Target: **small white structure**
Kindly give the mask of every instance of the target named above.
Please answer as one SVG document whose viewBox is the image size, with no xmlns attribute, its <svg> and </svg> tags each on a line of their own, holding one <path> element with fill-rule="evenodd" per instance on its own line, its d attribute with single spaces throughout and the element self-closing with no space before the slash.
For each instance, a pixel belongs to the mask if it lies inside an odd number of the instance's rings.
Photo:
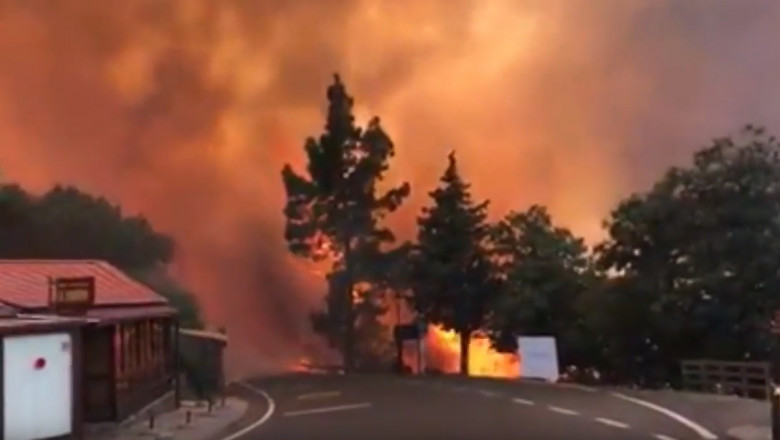
<svg viewBox="0 0 780 440">
<path fill-rule="evenodd" d="M 0 318 L 0 356 L 2 366 L 0 386 L 2 390 L 0 426 L 3 440 L 33 440 L 57 438 L 78 438 L 80 433 L 77 407 L 81 403 L 76 401 L 78 383 L 77 364 L 80 359 L 80 327 L 82 322 L 77 320 L 41 317 Z"/>
<path fill-rule="evenodd" d="M 555 338 L 550 336 L 536 336 L 532 337 L 518 337 L 518 353 L 521 364 L 521 369 L 520 376 L 524 378 L 542 379 L 553 382 L 557 381 L 560 375 L 556 344 Z"/>
</svg>

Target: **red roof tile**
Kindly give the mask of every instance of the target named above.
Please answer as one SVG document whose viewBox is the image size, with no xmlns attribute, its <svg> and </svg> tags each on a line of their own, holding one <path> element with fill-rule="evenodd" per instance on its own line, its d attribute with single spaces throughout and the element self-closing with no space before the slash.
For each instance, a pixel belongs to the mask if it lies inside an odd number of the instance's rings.
<svg viewBox="0 0 780 440">
<path fill-rule="evenodd" d="M 48 277 L 94 277 L 96 286 L 95 303 L 97 306 L 155 304 L 168 304 L 164 298 L 145 285 L 132 279 L 113 266 L 103 261 L 93 260 L 0 260 L 0 302 L 23 308 L 39 308 L 47 306 L 49 296 Z"/>
</svg>

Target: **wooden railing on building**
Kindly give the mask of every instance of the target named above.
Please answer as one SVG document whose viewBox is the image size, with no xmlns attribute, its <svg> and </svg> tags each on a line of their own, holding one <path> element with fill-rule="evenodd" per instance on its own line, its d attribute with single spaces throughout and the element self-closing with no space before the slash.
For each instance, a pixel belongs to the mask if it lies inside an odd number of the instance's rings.
<svg viewBox="0 0 780 440">
<path fill-rule="evenodd" d="M 687 360 L 682 362 L 682 383 L 684 388 L 690 390 L 711 393 L 733 395 L 761 399 L 766 399 L 770 392 L 770 371 L 768 362 L 744 362 L 704 360 Z"/>
</svg>

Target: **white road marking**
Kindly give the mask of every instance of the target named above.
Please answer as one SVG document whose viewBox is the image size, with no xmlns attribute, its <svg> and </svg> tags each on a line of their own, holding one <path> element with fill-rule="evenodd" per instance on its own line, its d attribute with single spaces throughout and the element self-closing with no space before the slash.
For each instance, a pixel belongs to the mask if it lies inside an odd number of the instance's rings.
<svg viewBox="0 0 780 440">
<path fill-rule="evenodd" d="M 629 402 L 648 408 L 664 415 L 682 424 L 695 432 L 702 438 L 706 440 L 716 440 L 718 437 L 713 433 L 704 427 L 689 419 L 671 410 L 647 401 L 629 396 L 619 393 L 611 393 L 616 397 Z"/>
<path fill-rule="evenodd" d="M 344 411 L 367 408 L 371 406 L 371 403 L 362 403 L 345 405 L 326 407 L 295 411 L 291 411 L 283 413 L 283 416 L 288 417 L 326 413 Z"/>
<path fill-rule="evenodd" d="M 242 386 L 266 399 L 268 407 L 265 413 L 256 421 L 242 429 L 220 440 L 234 440 L 254 430 L 267 422 L 274 413 L 276 406 L 274 401 L 268 393 L 245 382 L 237 382 L 237 384 Z"/>
<path fill-rule="evenodd" d="M 575 416 L 580 414 L 576 411 L 564 408 L 553 406 L 548 406 L 548 409 L 554 412 L 561 414 Z"/>
<path fill-rule="evenodd" d="M 530 406 L 534 405 L 534 402 L 532 401 L 520 398 L 514 398 L 512 399 L 514 403 Z"/>
<path fill-rule="evenodd" d="M 337 397 L 343 394 L 339 391 L 327 391 L 325 392 L 315 392 L 304 394 L 297 396 L 297 400 L 301 400 L 318 399 L 322 398 Z"/>
<path fill-rule="evenodd" d="M 595 418 L 595 421 L 609 426 L 618 428 L 625 429 L 629 428 L 629 425 L 626 424 L 621 422 L 606 418 Z"/>
<path fill-rule="evenodd" d="M 655 434 L 654 437 L 658 440 L 676 440 L 675 438 L 671 437 L 661 434 Z"/>
<path fill-rule="evenodd" d="M 487 397 L 494 397 L 498 396 L 498 393 L 492 391 L 486 390 L 479 390 L 480 394 Z"/>
</svg>

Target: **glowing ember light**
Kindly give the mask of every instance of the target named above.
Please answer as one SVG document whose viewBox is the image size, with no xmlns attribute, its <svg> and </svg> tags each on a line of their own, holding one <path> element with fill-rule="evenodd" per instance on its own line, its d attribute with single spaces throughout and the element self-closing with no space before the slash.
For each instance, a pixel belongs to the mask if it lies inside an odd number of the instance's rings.
<svg viewBox="0 0 780 440">
<path fill-rule="evenodd" d="M 302 373 L 311 372 L 311 366 L 312 364 L 309 358 L 304 356 L 299 359 L 288 368 L 288 371 L 295 373 Z"/>
<path fill-rule="evenodd" d="M 489 339 L 480 335 L 475 335 L 470 342 L 469 349 L 469 372 L 471 376 L 513 378 L 520 377 L 520 362 L 517 354 L 505 353 L 500 353 L 491 347 Z M 457 373 L 459 369 L 460 342 L 457 334 L 453 331 L 447 331 L 437 326 L 430 326 L 427 340 L 432 356 L 435 360 L 432 364 L 447 373 Z"/>
<path fill-rule="evenodd" d="M 368 289 L 364 290 L 359 286 L 354 286 L 352 290 L 352 296 L 353 302 L 355 305 L 359 304 L 365 300 L 365 293 Z"/>
</svg>

